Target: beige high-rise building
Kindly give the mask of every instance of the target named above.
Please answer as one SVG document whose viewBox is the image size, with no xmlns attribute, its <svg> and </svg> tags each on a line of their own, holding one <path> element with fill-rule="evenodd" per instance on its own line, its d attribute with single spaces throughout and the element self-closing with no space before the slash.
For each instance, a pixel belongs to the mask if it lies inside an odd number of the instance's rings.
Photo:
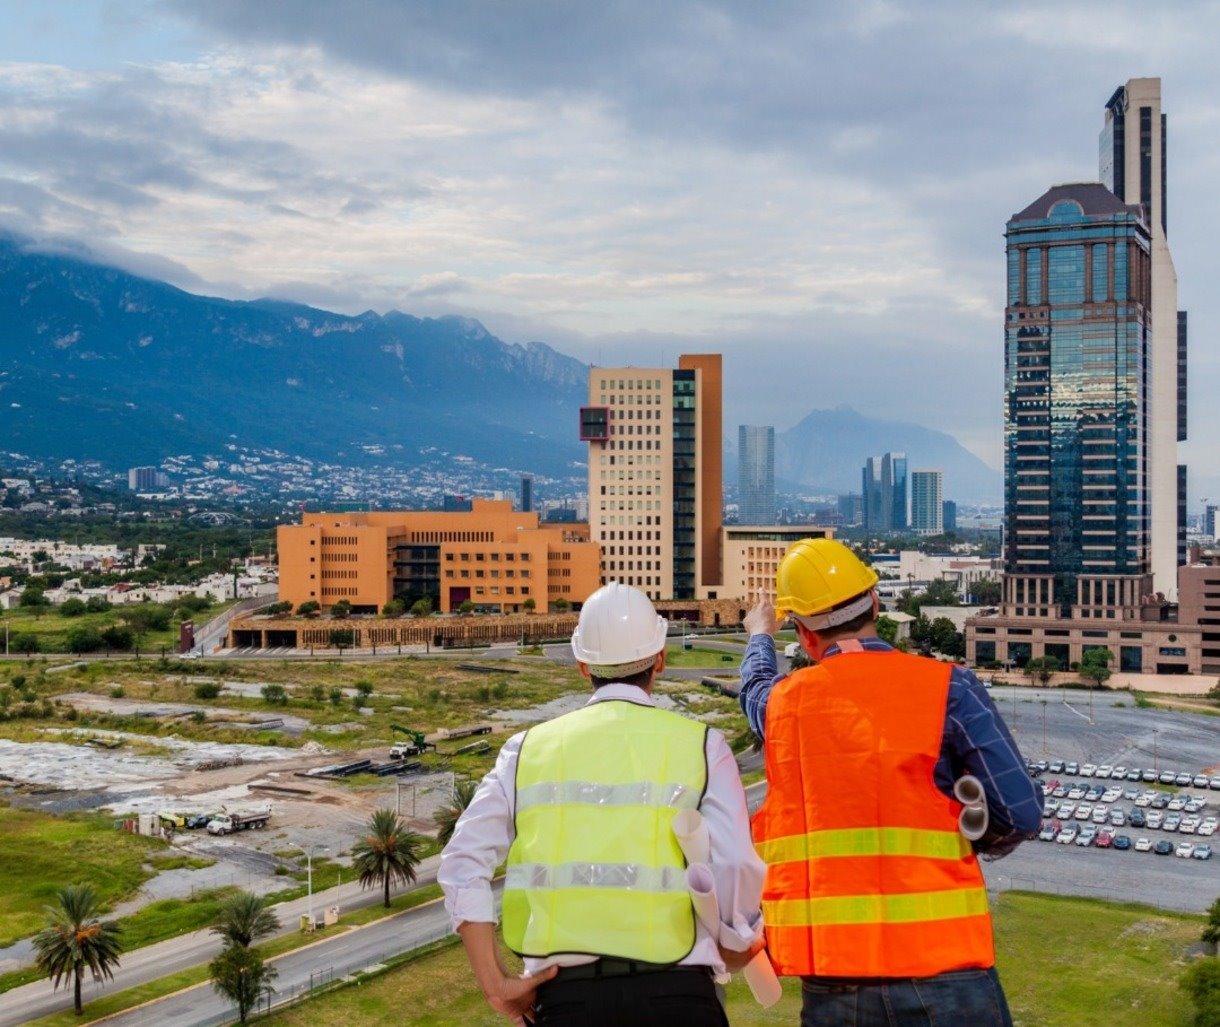
<svg viewBox="0 0 1220 1027">
<path fill-rule="evenodd" d="M 1161 79 L 1137 77 L 1117 89 L 1107 103 L 1099 149 L 1101 181 L 1120 201 L 1144 206 L 1151 236 L 1151 325 L 1148 453 L 1151 565 L 1155 589 L 1171 599 L 1176 597 L 1178 566 L 1185 562 L 1186 467 L 1177 463 L 1177 442 L 1186 440 L 1186 313 L 1177 310 L 1177 277 L 1167 240 L 1167 119 L 1161 109 Z"/>
<path fill-rule="evenodd" d="M 721 538 L 723 494 L 722 471 L 722 371 L 720 354 L 681 356 L 677 368 L 590 368 L 588 403 L 581 411 L 581 439 L 588 442 L 589 518 L 591 539 L 602 547 L 602 582 L 614 580 L 636 586 L 655 600 L 713 598 L 722 579 Z"/>
</svg>

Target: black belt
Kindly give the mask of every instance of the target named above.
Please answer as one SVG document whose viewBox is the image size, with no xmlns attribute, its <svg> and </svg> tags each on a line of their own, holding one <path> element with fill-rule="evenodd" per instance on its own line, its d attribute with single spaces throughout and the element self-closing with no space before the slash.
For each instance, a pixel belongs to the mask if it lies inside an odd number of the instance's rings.
<svg viewBox="0 0 1220 1027">
<path fill-rule="evenodd" d="M 659 964 L 607 957 L 603 957 L 593 962 L 581 965 L 560 967 L 557 974 L 552 980 L 557 982 L 604 978 L 619 978 L 667 972 L 698 973 L 705 976 L 710 976 L 712 972 L 710 967 L 698 965 Z"/>
</svg>

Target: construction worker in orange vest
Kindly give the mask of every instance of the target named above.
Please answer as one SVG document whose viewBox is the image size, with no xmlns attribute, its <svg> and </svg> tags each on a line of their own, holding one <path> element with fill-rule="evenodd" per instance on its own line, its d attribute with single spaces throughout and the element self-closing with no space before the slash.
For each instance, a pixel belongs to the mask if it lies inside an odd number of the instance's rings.
<svg viewBox="0 0 1220 1027">
<path fill-rule="evenodd" d="M 961 667 L 899 652 L 876 636 L 877 575 L 843 544 L 831 539 L 804 539 L 791 546 L 778 568 L 775 604 L 762 596 L 744 622 L 751 635 L 742 669 L 741 703 L 755 732 L 764 739 L 769 794 L 753 820 L 755 842 L 768 867 L 762 902 L 768 952 L 778 974 L 802 977 L 802 1027 L 1012 1024 L 996 971 L 987 893 L 975 852 L 994 858 L 1005 854 L 1040 828 L 1042 798 L 990 697 L 972 673 Z M 954 784 L 967 773 L 979 779 L 986 794 L 989 826 L 973 844 L 962 836 Z M 784 676 L 777 674 L 773 635 L 788 614 L 813 665 Z"/>
</svg>

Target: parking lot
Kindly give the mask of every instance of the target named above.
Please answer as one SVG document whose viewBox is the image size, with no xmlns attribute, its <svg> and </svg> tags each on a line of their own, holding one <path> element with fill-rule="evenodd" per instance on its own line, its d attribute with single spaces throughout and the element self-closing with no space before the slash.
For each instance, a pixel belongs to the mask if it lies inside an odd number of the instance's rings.
<svg viewBox="0 0 1220 1027">
<path fill-rule="evenodd" d="M 1220 791 L 1210 788 L 1210 778 L 1220 775 L 1220 732 L 1215 718 L 1132 705 L 1127 694 L 1100 692 L 1091 697 L 1079 691 L 1003 688 L 991 692 L 1027 760 L 1079 764 L 1075 774 L 1047 769 L 1039 780 L 1058 780 L 1062 786 L 1104 786 L 1121 789 L 1110 801 L 1060 798 L 1075 805 L 1069 822 L 1078 829 L 1087 823 L 1100 831 L 1104 825 L 1131 839 L 1132 847 L 1126 851 L 1036 840 L 1025 843 L 1009 857 L 983 866 L 991 887 L 1017 888 L 1140 902 L 1191 912 L 1204 911 L 1220 892 L 1220 856 L 1202 860 L 1135 850 L 1136 839 L 1147 838 L 1154 846 L 1157 841 L 1210 845 L 1215 852 L 1220 834 L 1203 835 L 1147 826 L 1109 826 L 1110 811 L 1122 809 L 1125 821 L 1136 808 L 1145 816 L 1154 810 L 1121 793 L 1157 792 L 1165 803 L 1179 792 L 1205 801 L 1195 817 L 1220 817 Z M 1096 777 L 1096 767 L 1154 770 L 1157 783 Z M 1106 825 L 1076 818 L 1081 803 L 1106 810 Z M 1162 784 L 1158 777 L 1168 771 L 1192 776 L 1190 785 Z M 1206 773 L 1209 786 L 1196 786 L 1194 776 Z M 1165 809 L 1159 813 L 1188 816 L 1185 810 Z M 1083 775 L 1086 764 L 1094 764 L 1094 775 Z"/>
</svg>

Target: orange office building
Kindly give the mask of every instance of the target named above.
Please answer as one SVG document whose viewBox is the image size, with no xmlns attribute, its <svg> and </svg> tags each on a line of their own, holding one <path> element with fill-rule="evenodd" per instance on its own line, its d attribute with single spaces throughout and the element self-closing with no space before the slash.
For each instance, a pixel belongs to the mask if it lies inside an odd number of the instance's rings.
<svg viewBox="0 0 1220 1027">
<path fill-rule="evenodd" d="M 534 608 L 543 613 L 560 598 L 576 608 L 598 587 L 600 555 L 597 544 L 589 540 L 587 524 L 540 525 L 537 512 L 514 512 L 511 501 L 474 499 L 471 511 L 380 511 L 302 514 L 302 524 L 281 526 L 277 532 L 281 600 L 297 605 L 314 599 L 325 609 L 346 598 L 356 612 L 377 612 L 392 599 L 431 596 L 440 612 L 456 612 L 468 599 L 478 612 L 515 613 Z"/>
</svg>

